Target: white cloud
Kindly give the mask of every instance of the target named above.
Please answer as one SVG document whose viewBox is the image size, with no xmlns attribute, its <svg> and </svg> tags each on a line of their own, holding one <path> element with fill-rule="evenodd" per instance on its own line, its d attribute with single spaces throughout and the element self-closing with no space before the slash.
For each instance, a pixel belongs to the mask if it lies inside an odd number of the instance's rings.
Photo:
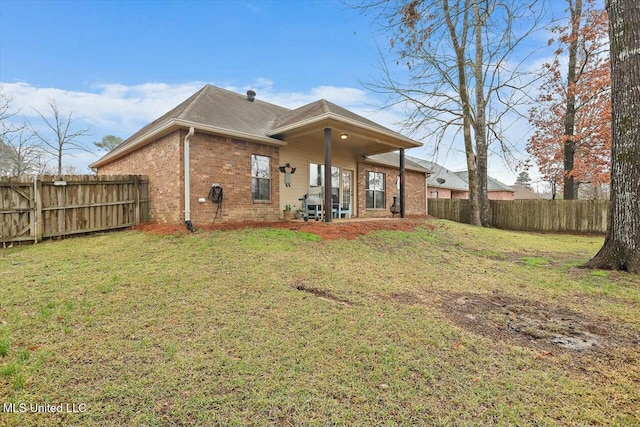
<svg viewBox="0 0 640 427">
<path fill-rule="evenodd" d="M 20 108 L 20 114 L 30 120 L 38 117 L 34 109 L 46 114 L 48 107 L 47 102 L 53 99 L 62 112 L 73 112 L 74 117 L 93 127 L 107 130 L 113 134 L 125 137 L 166 112 L 191 95 L 204 84 L 197 82 L 175 85 L 160 83 L 151 83 L 129 86 L 118 84 L 96 85 L 93 92 L 81 91 L 72 91 L 54 88 L 42 88 L 22 82 L 20 83 L 2 83 L 3 90 L 12 96 L 15 108 Z"/>
<path fill-rule="evenodd" d="M 87 145 L 107 134 L 114 134 L 125 139 L 143 126 L 163 115 L 201 88 L 206 82 L 195 81 L 178 84 L 146 83 L 137 85 L 103 84 L 93 86 L 90 91 L 74 91 L 55 88 L 43 88 L 32 85 L 27 82 L 9 83 L 0 83 L 4 92 L 13 97 L 13 108 L 20 108 L 19 114 L 34 123 L 39 120 L 34 108 L 44 113 L 48 110 L 47 101 L 54 99 L 62 112 L 72 112 L 80 127 L 90 126 L 93 130 L 91 141 L 86 141 Z M 383 101 L 359 88 L 330 86 L 313 87 L 306 91 L 280 91 L 271 79 L 259 78 L 245 85 L 230 83 L 217 85 L 238 93 L 243 93 L 248 89 L 255 89 L 259 99 L 289 108 L 295 108 L 320 99 L 325 99 L 397 131 L 401 131 L 401 123 L 404 117 L 403 107 L 398 105 L 382 110 Z M 453 142 L 451 148 L 443 147 L 438 156 L 434 156 L 428 139 L 424 139 L 425 148 L 414 150 L 408 154 L 434 160 L 453 170 L 465 168 L 464 154 L 461 145 L 454 142 L 458 139 L 453 133 L 447 136 Z M 75 157 L 67 157 L 64 163 L 74 166 L 84 172 L 88 165 L 104 153 L 74 153 Z M 496 177 L 508 183 L 514 179 L 515 175 L 501 167 L 496 160 Z"/>
<path fill-rule="evenodd" d="M 73 112 L 75 118 L 88 124 L 125 138 L 146 124 L 162 115 L 189 97 L 203 86 L 204 82 L 195 81 L 180 84 L 148 83 L 138 85 L 102 84 L 93 86 L 93 91 L 73 91 L 55 88 L 44 88 L 35 86 L 26 82 L 12 83 L 2 83 L 3 90 L 13 97 L 13 106 L 20 109 L 20 114 L 30 120 L 39 117 L 34 109 L 46 114 L 49 100 L 54 100 L 63 112 Z M 250 87 L 258 92 L 258 98 L 272 103 L 290 108 L 296 108 L 322 98 L 369 117 L 374 109 L 365 105 L 371 101 L 362 89 L 347 87 L 325 86 L 316 87 L 304 92 L 285 92 L 276 90 L 271 79 L 260 78 L 248 85 L 240 86 L 233 84 L 219 85 L 231 91 L 243 93 Z M 390 115 L 394 122 L 397 118 Z"/>
</svg>

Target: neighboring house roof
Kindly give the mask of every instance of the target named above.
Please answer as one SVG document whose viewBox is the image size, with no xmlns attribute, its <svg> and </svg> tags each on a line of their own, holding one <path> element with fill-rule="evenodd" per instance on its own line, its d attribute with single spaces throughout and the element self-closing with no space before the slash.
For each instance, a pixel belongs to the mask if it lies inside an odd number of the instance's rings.
<svg viewBox="0 0 640 427">
<path fill-rule="evenodd" d="M 488 177 L 487 188 L 487 192 L 496 192 L 501 191 L 514 193 L 516 191 L 507 185 L 502 183 L 499 181 L 491 177 Z M 468 171 L 458 171 L 460 172 L 455 172 L 455 176 L 456 175 L 468 185 Z"/>
<path fill-rule="evenodd" d="M 435 187 L 458 191 L 468 191 L 468 184 L 457 176 L 455 173 L 441 166 L 436 163 L 414 157 L 410 157 L 411 160 L 430 170 L 431 174 L 427 180 L 427 185 L 430 187 Z M 445 180 L 441 185 L 437 180 L 440 178 Z"/>
<path fill-rule="evenodd" d="M 206 85 L 186 100 L 159 118 L 145 126 L 90 166 L 98 167 L 127 154 L 156 139 L 177 129 L 193 127 L 198 130 L 218 134 L 279 146 L 286 145 L 287 133 L 299 133 L 313 128 L 338 124 L 349 129 L 357 129 L 363 137 L 375 142 L 379 139 L 407 148 L 421 146 L 421 144 L 387 128 L 323 99 L 293 110 L 256 99 L 250 101 L 246 96 L 210 85 Z M 381 151 L 391 150 L 395 147 L 386 145 Z"/>
<path fill-rule="evenodd" d="M 538 199 L 543 199 L 542 195 L 533 191 L 533 190 L 525 186 L 516 184 L 516 185 L 509 186 L 515 191 L 514 196 L 515 200 Z"/>
<path fill-rule="evenodd" d="M 364 156 L 364 161 L 368 163 L 376 164 L 398 168 L 399 166 L 399 154 L 393 152 L 385 153 L 368 156 Z M 429 174 L 432 171 L 405 156 L 405 169 Z"/>
<path fill-rule="evenodd" d="M 427 181 L 428 187 L 435 187 L 458 191 L 469 191 L 468 184 L 468 175 L 467 171 L 453 172 L 433 162 L 413 157 L 408 156 L 406 157 L 428 169 L 432 172 Z M 514 192 L 516 191 L 512 188 L 491 177 L 488 177 L 488 191 L 490 192 L 501 191 Z M 438 177 L 445 180 L 441 185 L 438 181 Z"/>
</svg>

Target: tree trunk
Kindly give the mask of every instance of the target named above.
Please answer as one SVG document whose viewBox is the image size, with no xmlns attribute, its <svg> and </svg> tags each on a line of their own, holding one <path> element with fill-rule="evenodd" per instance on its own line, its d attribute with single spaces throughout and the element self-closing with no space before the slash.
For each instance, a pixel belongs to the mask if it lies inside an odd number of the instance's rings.
<svg viewBox="0 0 640 427">
<path fill-rule="evenodd" d="M 61 144 L 57 154 L 57 174 L 61 176 L 62 174 L 62 159 L 63 153 L 62 146 Z"/>
<path fill-rule="evenodd" d="M 465 1 L 461 38 L 456 32 L 456 27 L 452 19 L 448 0 L 443 0 L 443 10 L 447 27 L 449 31 L 456 56 L 456 67 L 458 74 L 459 89 L 458 90 L 462 106 L 463 124 L 463 136 L 467 163 L 468 177 L 470 212 L 470 224 L 475 225 L 481 225 L 477 179 L 476 158 L 473 146 L 471 128 L 472 120 L 471 105 L 468 91 L 466 71 L 465 67 L 466 63 L 466 40 L 469 29 L 468 15 L 469 5 L 469 0 Z"/>
<path fill-rule="evenodd" d="M 621 270 L 625 270 L 640 275 L 640 131 L 636 123 L 640 115 L 640 38 L 640 3 L 636 0 L 609 0 L 607 6 L 610 21 L 609 28 L 611 47 L 612 137 L 611 198 L 610 202 L 608 231 L 603 247 L 584 267 Z"/>
<path fill-rule="evenodd" d="M 475 58 L 474 69 L 476 104 L 476 112 L 475 116 L 474 129 L 476 145 L 476 152 L 477 180 L 480 224 L 485 227 L 490 226 L 489 213 L 488 190 L 488 151 L 487 136 L 486 113 L 486 103 L 484 89 L 484 63 L 483 59 L 484 53 L 484 46 L 482 36 L 482 30 L 486 25 L 485 21 L 488 11 L 481 15 L 478 1 L 473 1 L 473 10 L 475 38 Z"/>
<path fill-rule="evenodd" d="M 567 93 L 566 108 L 564 124 L 565 129 L 564 133 L 565 137 L 564 146 L 564 200 L 572 200 L 577 198 L 577 192 L 575 186 L 573 173 L 575 152 L 576 146 L 574 139 L 576 105 L 576 93 L 575 89 L 576 81 L 576 71 L 578 42 L 580 26 L 580 22 L 582 14 L 582 0 L 576 0 L 573 8 L 570 2 L 571 22 L 571 29 L 569 49 L 569 58 L 567 78 Z"/>
</svg>

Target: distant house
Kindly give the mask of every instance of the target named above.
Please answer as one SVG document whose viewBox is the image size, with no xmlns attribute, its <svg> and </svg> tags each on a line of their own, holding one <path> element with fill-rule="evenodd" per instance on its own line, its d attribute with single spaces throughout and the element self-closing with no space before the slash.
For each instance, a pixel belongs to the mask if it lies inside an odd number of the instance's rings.
<svg viewBox="0 0 640 427">
<path fill-rule="evenodd" d="M 246 96 L 213 86 L 207 85 L 167 113 L 139 130 L 106 155 L 91 165 L 100 174 L 140 174 L 149 176 L 150 200 L 150 213 L 152 220 L 170 223 L 210 223 L 216 220 L 276 220 L 283 217 L 283 209 L 288 205 L 297 211 L 306 195 L 308 206 L 313 197 L 314 208 L 320 206 L 326 221 L 339 217 L 390 217 L 393 197 L 401 194 L 397 187 L 398 176 L 404 173 L 405 213 L 411 215 L 426 214 L 428 168 L 408 161 L 403 171 L 399 159 L 395 164 L 369 157 L 398 150 L 403 154 L 405 149 L 420 147 L 420 143 L 323 99 L 292 110 L 256 99 L 255 91 L 248 91 Z"/>
<path fill-rule="evenodd" d="M 469 199 L 469 191 L 468 184 L 464 181 L 455 173 L 443 167 L 436 163 L 421 159 L 410 157 L 411 160 L 432 171 L 431 175 L 427 178 L 428 192 L 428 198 L 455 199 Z"/>
<path fill-rule="evenodd" d="M 515 191 L 507 185 L 489 176 L 487 182 L 487 191 L 489 200 L 513 200 Z M 461 171 L 459 172 L 455 172 L 456 175 L 468 185 L 468 171 Z"/>
<path fill-rule="evenodd" d="M 514 191 L 514 200 L 537 200 L 545 198 L 540 194 L 535 192 L 530 188 L 526 186 L 517 184 L 510 186 Z"/>
<path fill-rule="evenodd" d="M 407 157 L 414 162 L 432 171 L 431 175 L 427 178 L 428 192 L 428 198 L 453 199 L 469 199 L 468 172 L 466 171 L 453 172 L 433 162 L 413 157 Z M 489 200 L 513 200 L 515 191 L 514 189 L 489 176 L 488 179 L 488 196 Z"/>
</svg>

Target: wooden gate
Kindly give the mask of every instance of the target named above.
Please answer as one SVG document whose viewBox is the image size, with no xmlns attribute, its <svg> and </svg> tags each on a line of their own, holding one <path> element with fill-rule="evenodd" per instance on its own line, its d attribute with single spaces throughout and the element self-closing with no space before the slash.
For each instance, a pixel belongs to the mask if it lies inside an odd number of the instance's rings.
<svg viewBox="0 0 640 427">
<path fill-rule="evenodd" d="M 33 241 L 36 234 L 35 229 L 36 221 L 35 182 L 33 178 L 2 178 L 0 181 L 0 238 L 2 243 L 24 241 Z"/>
<path fill-rule="evenodd" d="M 149 211 L 148 186 L 148 178 L 141 176 L 99 176 L 83 175 L 55 177 L 50 176 L 11 178 L 0 178 L 0 242 L 4 244 L 11 242 L 30 241 L 36 242 L 45 238 L 130 227 L 148 220 Z"/>
</svg>

